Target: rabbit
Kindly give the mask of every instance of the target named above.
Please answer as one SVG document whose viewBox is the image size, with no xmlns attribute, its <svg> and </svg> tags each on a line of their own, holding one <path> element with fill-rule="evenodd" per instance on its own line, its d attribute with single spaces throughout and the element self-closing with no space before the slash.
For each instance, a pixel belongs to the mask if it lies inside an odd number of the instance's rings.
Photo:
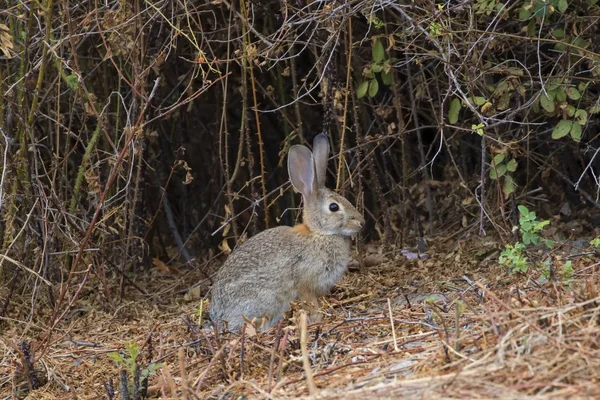
<svg viewBox="0 0 600 400">
<path fill-rule="evenodd" d="M 326 169 L 329 150 L 329 143 L 326 135 L 322 132 L 313 140 L 313 152 L 303 145 L 295 145 L 290 148 L 288 156 L 288 172 L 293 186 L 303 197 L 303 223 L 293 226 L 280 226 L 266 230 L 252 237 L 233 251 L 215 276 L 210 307 L 210 319 L 220 325 L 221 321 L 227 321 L 229 331 L 237 331 L 243 325 L 243 316 L 251 320 L 257 318 L 261 330 L 267 330 L 276 324 L 290 307 L 290 302 L 297 300 L 305 301 L 318 308 L 318 297 L 328 294 L 336 283 L 343 277 L 351 256 L 351 237 L 359 232 L 365 223 L 364 218 L 348 200 L 325 187 Z"/>
</svg>

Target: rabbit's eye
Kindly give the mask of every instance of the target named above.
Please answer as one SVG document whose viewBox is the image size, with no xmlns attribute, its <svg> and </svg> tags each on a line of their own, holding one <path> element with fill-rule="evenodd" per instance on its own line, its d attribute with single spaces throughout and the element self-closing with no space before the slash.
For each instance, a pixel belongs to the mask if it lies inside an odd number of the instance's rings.
<svg viewBox="0 0 600 400">
<path fill-rule="evenodd" d="M 335 212 L 339 211 L 339 205 L 336 203 L 331 203 L 329 206 L 329 210 L 333 212 Z"/>
</svg>

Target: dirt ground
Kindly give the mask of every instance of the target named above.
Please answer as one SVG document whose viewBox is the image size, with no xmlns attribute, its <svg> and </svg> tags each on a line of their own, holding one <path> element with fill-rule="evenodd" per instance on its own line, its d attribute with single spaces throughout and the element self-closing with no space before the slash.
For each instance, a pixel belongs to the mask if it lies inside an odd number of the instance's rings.
<svg viewBox="0 0 600 400">
<path fill-rule="evenodd" d="M 203 330 L 200 321 L 208 306 L 200 313 L 204 278 L 197 270 L 180 270 L 159 265 L 146 276 L 137 277 L 136 284 L 149 293 L 145 295 L 128 286 L 123 302 L 115 301 L 119 293 L 107 290 L 98 277 L 91 277 L 88 287 L 63 323 L 55 330 L 45 353 L 40 350 L 47 331 L 48 312 L 39 301 L 36 322 L 5 318 L 0 348 L 0 398 L 57 399 L 95 399 L 120 397 L 122 376 L 126 376 L 131 388 L 133 366 L 132 359 L 136 354 L 140 373 L 149 375 L 147 398 L 186 399 L 304 398 L 337 399 L 393 398 L 416 399 L 449 398 L 561 398 L 600 398 L 600 311 L 599 252 L 584 242 L 566 242 L 551 252 L 539 250 L 539 260 L 548 259 L 557 269 L 570 260 L 575 271 L 571 280 L 545 280 L 535 267 L 523 274 L 513 274 L 497 262 L 503 246 L 497 238 L 472 237 L 432 240 L 426 256 L 379 245 L 361 245 L 362 262 L 352 265 L 348 274 L 331 295 L 323 299 L 322 321 L 308 326 L 306 348 L 303 352 L 297 306 L 279 326 L 261 334 L 247 328 L 242 336 Z M 22 342 L 27 342 L 40 389 L 30 390 L 31 377 L 23 360 Z M 21 307 L 31 307 L 31 298 L 23 298 Z"/>
</svg>

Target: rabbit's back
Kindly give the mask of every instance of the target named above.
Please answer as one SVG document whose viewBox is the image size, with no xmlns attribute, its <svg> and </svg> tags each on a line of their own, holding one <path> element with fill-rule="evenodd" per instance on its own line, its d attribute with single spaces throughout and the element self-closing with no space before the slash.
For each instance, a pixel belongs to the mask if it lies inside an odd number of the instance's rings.
<svg viewBox="0 0 600 400">
<path fill-rule="evenodd" d="M 230 330 L 237 330 L 243 323 L 242 314 L 248 318 L 264 318 L 267 322 L 263 328 L 268 328 L 278 321 L 289 307 L 291 301 L 325 295 L 344 275 L 350 256 L 350 238 L 334 235 L 314 235 L 302 224 L 294 227 L 282 226 L 267 230 L 251 238 L 235 250 L 216 274 L 212 290 L 211 310 L 210 314 L 213 321 L 227 320 Z"/>
<path fill-rule="evenodd" d="M 293 228 L 286 226 L 280 226 L 262 232 L 252 237 L 233 251 L 215 276 L 211 299 L 210 314 L 213 321 L 228 321 L 229 330 L 237 330 L 243 322 L 242 314 L 251 319 L 265 317 L 270 320 L 277 321 L 287 309 L 290 302 L 297 297 L 297 293 L 290 266 L 299 262 L 302 249 L 291 243 L 290 239 Z"/>
</svg>

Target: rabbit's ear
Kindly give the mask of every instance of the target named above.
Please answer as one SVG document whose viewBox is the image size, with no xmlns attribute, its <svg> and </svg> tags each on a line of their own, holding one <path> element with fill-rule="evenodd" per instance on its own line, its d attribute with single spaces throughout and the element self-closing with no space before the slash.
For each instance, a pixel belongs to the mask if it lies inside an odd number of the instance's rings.
<svg viewBox="0 0 600 400">
<path fill-rule="evenodd" d="M 326 134 L 322 133 L 314 137 L 313 144 L 313 151 L 315 163 L 315 167 L 317 180 L 317 186 L 320 188 L 325 188 L 326 175 L 327 169 L 327 162 L 329 154 L 329 142 Z"/>
<path fill-rule="evenodd" d="M 292 184 L 306 199 L 310 198 L 315 191 L 317 187 L 315 183 L 313 154 L 311 152 L 307 147 L 300 145 L 295 145 L 290 148 L 288 156 L 288 171 Z"/>
</svg>

